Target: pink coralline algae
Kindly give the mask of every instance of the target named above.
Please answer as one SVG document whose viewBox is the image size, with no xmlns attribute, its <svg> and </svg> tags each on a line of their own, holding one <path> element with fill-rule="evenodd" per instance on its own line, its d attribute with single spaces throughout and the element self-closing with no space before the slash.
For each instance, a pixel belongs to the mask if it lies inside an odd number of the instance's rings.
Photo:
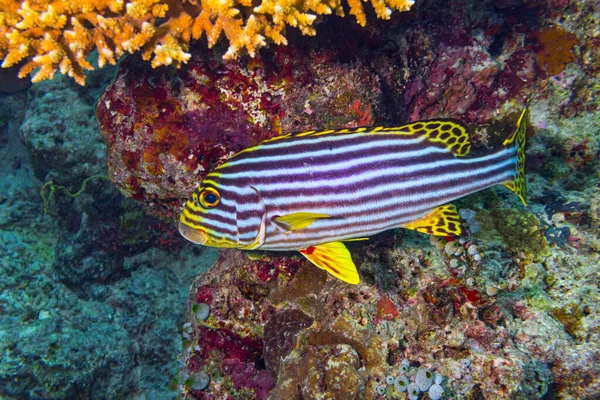
<svg viewBox="0 0 600 400">
<path fill-rule="evenodd" d="M 248 390 L 252 391 L 257 399 L 266 399 L 269 392 L 274 386 L 273 378 L 264 368 L 256 365 L 262 362 L 263 342 L 261 338 L 256 338 L 249 334 L 242 335 L 234 332 L 229 328 L 223 326 L 219 327 L 200 325 L 193 333 L 194 337 L 200 337 L 188 357 L 185 377 L 181 379 L 184 383 L 187 376 L 205 370 L 218 371 L 228 377 L 232 385 L 239 391 Z M 203 399 L 205 392 L 188 388 L 190 394 Z"/>
<path fill-rule="evenodd" d="M 221 364 L 222 369 L 225 374 L 229 375 L 236 390 L 248 389 L 253 391 L 255 399 L 266 400 L 270 392 L 274 386 L 273 380 L 265 370 L 257 371 L 254 364 L 244 363 L 236 360 L 226 359 Z"/>
<path fill-rule="evenodd" d="M 224 328 L 215 330 L 203 327 L 200 327 L 200 334 L 203 340 L 198 343 L 198 348 L 196 355 L 202 359 L 208 356 L 209 352 L 216 351 L 222 352 L 223 359 L 236 360 L 244 363 L 253 362 L 262 355 L 263 345 L 261 339 L 255 339 L 250 336 L 242 337 Z M 201 364 L 196 367 L 201 367 Z M 194 369 L 192 372 L 196 372 Z"/>
<path fill-rule="evenodd" d="M 285 275 L 288 279 L 296 273 L 302 264 L 302 261 L 297 259 L 291 259 L 287 257 L 278 257 L 274 256 L 263 260 L 256 260 L 253 264 L 257 275 L 263 282 L 267 282 L 272 279 L 277 277 L 281 274 Z"/>
<path fill-rule="evenodd" d="M 494 61 L 485 48 L 480 45 L 468 47 L 448 47 L 440 45 L 439 58 L 432 63 L 429 73 L 410 82 L 404 95 L 404 100 L 409 106 L 411 120 L 434 118 L 442 116 L 451 116 L 469 123 L 484 123 L 497 116 L 495 113 L 505 101 L 526 95 L 523 90 L 529 88 L 535 76 L 535 63 L 534 56 L 523 51 L 514 51 L 504 64 Z"/>
<path fill-rule="evenodd" d="M 283 132 L 332 127 L 355 126 L 371 122 L 380 111 L 380 86 L 365 66 L 351 66 L 335 61 L 330 54 L 316 54 L 306 49 L 279 48 L 269 57 L 252 59 L 246 63 L 226 62 L 216 55 L 196 55 L 184 68 L 174 71 L 163 69 L 152 70 L 139 62 L 128 60 L 121 63 L 117 77 L 99 100 L 96 114 L 108 146 L 109 177 L 125 195 L 142 203 L 154 214 L 176 219 L 180 207 L 208 171 L 239 151 Z"/>
</svg>

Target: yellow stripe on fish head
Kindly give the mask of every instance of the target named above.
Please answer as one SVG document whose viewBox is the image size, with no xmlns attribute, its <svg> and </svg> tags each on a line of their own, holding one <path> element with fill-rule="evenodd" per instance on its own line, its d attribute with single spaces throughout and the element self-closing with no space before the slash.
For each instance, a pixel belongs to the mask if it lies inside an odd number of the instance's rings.
<svg viewBox="0 0 600 400">
<path fill-rule="evenodd" d="M 224 205 L 218 187 L 214 186 L 204 186 L 204 182 L 203 185 L 195 190 L 192 195 L 187 201 L 180 218 L 179 231 L 186 239 L 194 243 L 212 247 L 231 248 L 239 247 L 235 208 L 230 206 Z"/>
<path fill-rule="evenodd" d="M 213 171 L 204 179 L 199 188 L 195 190 L 191 197 L 186 203 L 180 219 L 179 230 L 184 237 L 194 243 L 213 247 L 230 248 L 246 247 L 250 245 L 254 248 L 261 245 L 263 241 L 257 239 L 260 235 L 264 207 L 261 206 L 260 197 L 254 189 L 244 183 L 234 181 L 232 186 L 228 180 L 227 185 L 221 185 L 220 180 L 221 174 Z"/>
</svg>

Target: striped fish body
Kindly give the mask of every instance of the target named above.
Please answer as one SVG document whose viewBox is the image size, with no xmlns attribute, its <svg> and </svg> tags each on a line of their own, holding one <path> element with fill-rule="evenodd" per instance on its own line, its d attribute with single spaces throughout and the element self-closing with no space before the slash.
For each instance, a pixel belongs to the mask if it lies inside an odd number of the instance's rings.
<svg viewBox="0 0 600 400">
<path fill-rule="evenodd" d="M 386 230 L 403 227 L 435 235 L 461 235 L 460 225 L 456 210 L 449 202 L 497 184 L 505 184 L 524 200 L 523 153 L 525 126 L 522 114 L 515 132 L 500 150 L 484 156 L 471 158 L 469 137 L 464 126 L 454 121 L 441 120 L 417 122 L 400 127 L 308 132 L 274 138 L 239 153 L 209 173 L 187 203 L 181 218 L 180 232 L 194 242 L 214 246 L 269 250 L 298 250 L 318 266 L 347 281 L 340 269 L 339 260 L 352 262 L 342 241 L 370 236 Z"/>
</svg>

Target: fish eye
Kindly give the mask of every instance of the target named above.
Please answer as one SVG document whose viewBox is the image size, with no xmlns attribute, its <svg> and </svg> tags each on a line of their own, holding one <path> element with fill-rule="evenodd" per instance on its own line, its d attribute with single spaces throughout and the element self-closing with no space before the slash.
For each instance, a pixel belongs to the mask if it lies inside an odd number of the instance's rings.
<svg viewBox="0 0 600 400">
<path fill-rule="evenodd" d="M 220 197 L 219 193 L 215 189 L 209 188 L 205 188 L 200 192 L 199 199 L 200 205 L 205 208 L 212 208 L 216 206 L 220 201 Z"/>
<path fill-rule="evenodd" d="M 205 202 L 210 203 L 208 204 L 213 204 L 217 202 L 218 198 L 217 197 L 214 193 L 208 193 L 204 198 Z"/>
</svg>

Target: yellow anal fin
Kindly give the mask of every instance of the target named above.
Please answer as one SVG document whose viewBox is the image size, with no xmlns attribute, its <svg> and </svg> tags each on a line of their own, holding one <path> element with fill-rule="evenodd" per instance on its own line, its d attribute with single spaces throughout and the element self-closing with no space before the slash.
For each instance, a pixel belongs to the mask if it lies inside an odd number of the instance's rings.
<svg viewBox="0 0 600 400">
<path fill-rule="evenodd" d="M 433 211 L 417 220 L 404 225 L 403 228 L 414 230 L 434 236 L 460 236 L 462 232 L 459 215 L 455 206 L 451 204 L 436 207 Z"/>
<path fill-rule="evenodd" d="M 274 220 L 280 224 L 277 224 L 285 230 L 290 231 L 294 231 L 306 228 L 317 220 L 331 217 L 327 214 L 314 213 L 306 212 L 295 212 L 297 213 L 288 214 L 281 216 L 275 218 Z"/>
<path fill-rule="evenodd" d="M 359 275 L 350 253 L 344 244 L 340 242 L 333 242 L 309 247 L 300 251 L 308 260 L 318 267 L 325 270 L 337 278 L 350 284 L 358 284 L 360 281 Z"/>
<path fill-rule="evenodd" d="M 526 207 L 527 188 L 526 190 L 525 167 L 525 154 L 526 132 L 527 127 L 526 122 L 528 109 L 524 109 L 521 114 L 517 122 L 517 127 L 514 133 L 503 142 L 504 146 L 516 146 L 517 150 L 518 158 L 516 166 L 515 177 L 511 180 L 503 184 L 517 194 Z"/>
</svg>

